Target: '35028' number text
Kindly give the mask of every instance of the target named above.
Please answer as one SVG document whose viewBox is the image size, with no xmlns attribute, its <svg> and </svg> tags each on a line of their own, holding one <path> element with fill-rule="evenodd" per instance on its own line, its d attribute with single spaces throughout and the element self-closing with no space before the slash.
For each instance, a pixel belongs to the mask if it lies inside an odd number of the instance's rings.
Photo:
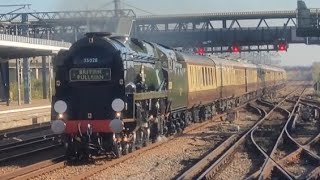
<svg viewBox="0 0 320 180">
<path fill-rule="evenodd" d="M 83 61 L 85 63 L 97 63 L 98 62 L 98 58 L 84 58 Z"/>
</svg>

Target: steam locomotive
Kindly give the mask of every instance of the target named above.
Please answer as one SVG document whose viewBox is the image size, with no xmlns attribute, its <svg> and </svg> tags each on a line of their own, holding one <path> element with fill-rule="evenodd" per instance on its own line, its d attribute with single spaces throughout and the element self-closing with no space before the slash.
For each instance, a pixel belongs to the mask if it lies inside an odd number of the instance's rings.
<svg viewBox="0 0 320 180">
<path fill-rule="evenodd" d="M 52 98 L 52 131 L 57 134 L 63 134 L 67 157 L 71 159 L 87 159 L 94 155 L 109 154 L 119 157 L 156 140 L 160 136 L 167 136 L 182 132 L 187 125 L 194 122 L 200 122 L 210 118 L 218 113 L 226 111 L 266 92 L 274 90 L 284 84 L 286 77 L 283 69 L 262 65 L 256 65 L 240 62 L 179 52 L 165 46 L 124 36 L 116 36 L 109 33 L 87 33 L 85 37 L 75 42 L 68 51 L 60 51 L 54 62 L 55 72 L 55 94 Z"/>
</svg>

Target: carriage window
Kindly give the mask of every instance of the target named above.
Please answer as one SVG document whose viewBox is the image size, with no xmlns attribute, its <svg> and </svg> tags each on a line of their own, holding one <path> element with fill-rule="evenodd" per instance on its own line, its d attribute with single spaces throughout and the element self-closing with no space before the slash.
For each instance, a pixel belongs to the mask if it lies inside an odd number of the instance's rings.
<svg viewBox="0 0 320 180">
<path fill-rule="evenodd" d="M 189 75 L 190 78 L 190 82 L 192 87 L 194 85 L 194 81 L 193 70 L 191 66 L 189 66 L 188 70 L 189 68 L 189 72 L 190 76 Z"/>
<path fill-rule="evenodd" d="M 208 70 L 210 69 L 206 67 L 206 83 L 208 87 L 210 84 L 210 75 Z"/>
<path fill-rule="evenodd" d="M 198 75 L 197 73 L 198 77 L 198 82 L 199 86 L 203 86 L 202 78 L 203 80 L 202 75 L 201 67 L 198 67 L 197 69 L 198 73 L 197 71 Z"/>
<path fill-rule="evenodd" d="M 216 87 L 215 82 L 216 75 L 215 77 L 215 71 L 214 70 L 216 69 L 213 68 L 211 69 L 212 73 L 212 84 L 215 88 Z"/>
<path fill-rule="evenodd" d="M 205 73 L 205 69 L 206 68 L 202 67 L 202 78 L 203 86 L 206 86 L 206 81 L 205 83 L 206 79 L 205 81 L 206 78 Z"/>
<path fill-rule="evenodd" d="M 212 68 L 207 69 L 209 70 L 209 84 L 212 85 Z"/>
<path fill-rule="evenodd" d="M 191 81 L 193 81 L 193 85 L 196 85 L 196 78 L 194 68 L 195 67 L 191 66 L 192 72 L 191 70 L 191 75 L 193 80 Z"/>
</svg>

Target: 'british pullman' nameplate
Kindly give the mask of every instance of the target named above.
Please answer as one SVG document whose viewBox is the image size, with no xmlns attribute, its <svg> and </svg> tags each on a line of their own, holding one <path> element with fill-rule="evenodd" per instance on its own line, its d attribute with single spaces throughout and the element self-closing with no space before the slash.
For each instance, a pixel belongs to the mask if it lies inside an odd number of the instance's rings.
<svg viewBox="0 0 320 180">
<path fill-rule="evenodd" d="M 109 68 L 74 68 L 70 70 L 70 81 L 110 81 L 111 79 L 111 69 Z"/>
</svg>

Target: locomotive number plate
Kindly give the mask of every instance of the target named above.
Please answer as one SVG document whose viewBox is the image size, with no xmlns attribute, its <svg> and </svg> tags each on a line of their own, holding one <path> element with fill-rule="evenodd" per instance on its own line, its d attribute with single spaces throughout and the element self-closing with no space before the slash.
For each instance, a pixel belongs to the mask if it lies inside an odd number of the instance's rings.
<svg viewBox="0 0 320 180">
<path fill-rule="evenodd" d="M 74 68 L 70 70 L 70 81 L 110 81 L 111 79 L 111 69 L 109 68 Z"/>
</svg>

